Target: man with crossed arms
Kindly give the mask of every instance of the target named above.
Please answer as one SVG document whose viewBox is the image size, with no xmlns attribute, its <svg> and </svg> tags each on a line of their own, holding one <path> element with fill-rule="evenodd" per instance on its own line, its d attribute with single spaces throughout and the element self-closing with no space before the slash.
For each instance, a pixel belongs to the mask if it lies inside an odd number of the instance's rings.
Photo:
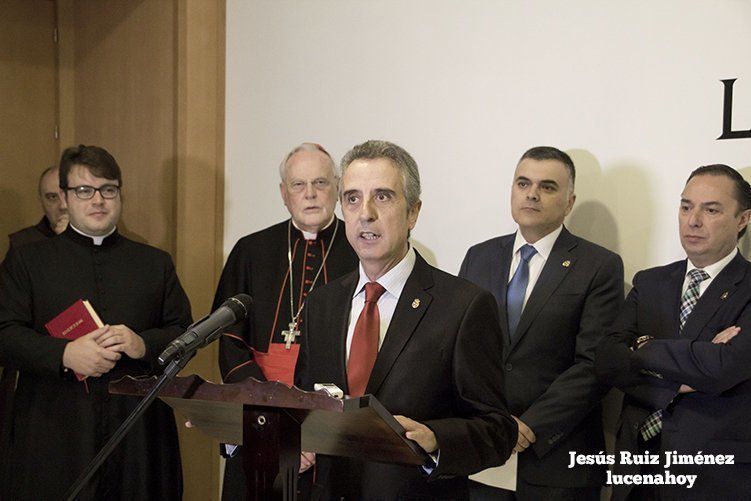
<svg viewBox="0 0 751 501">
<path fill-rule="evenodd" d="M 610 333 L 597 348 L 596 367 L 603 380 L 623 390 L 625 395 L 616 445 L 617 452 L 660 454 L 659 465 L 630 465 L 617 460 L 613 473 L 665 475 L 665 451 L 689 455 L 733 455 L 734 464 L 670 465 L 669 470 L 672 475 L 698 475 L 691 489 L 678 485 L 614 485 L 613 500 L 706 500 L 720 495 L 722 499 L 751 499 L 751 323 L 751 265 L 737 250 L 737 241 L 745 233 L 751 214 L 751 187 L 738 172 L 726 165 L 717 164 L 700 167 L 691 173 L 682 193 L 679 211 L 680 241 L 688 259 L 636 273 L 631 291 Z"/>
</svg>

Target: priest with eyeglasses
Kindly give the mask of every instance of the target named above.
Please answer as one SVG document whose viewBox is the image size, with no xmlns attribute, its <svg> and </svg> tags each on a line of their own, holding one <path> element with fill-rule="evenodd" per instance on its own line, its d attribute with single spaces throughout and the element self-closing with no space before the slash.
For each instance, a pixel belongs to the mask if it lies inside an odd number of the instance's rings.
<svg viewBox="0 0 751 501">
<path fill-rule="evenodd" d="M 8 477 L 0 479 L 0 499 L 61 499 L 95 455 L 135 407 L 140 398 L 108 394 L 108 383 L 125 375 L 148 375 L 162 371 L 156 359 L 168 343 L 185 331 L 191 320 L 190 303 L 178 280 L 172 260 L 166 252 L 125 238 L 117 230 L 122 208 L 122 174 L 116 160 L 102 147 L 81 145 L 64 150 L 59 167 L 60 195 L 69 213 L 69 226 L 61 235 L 20 248 L 0 267 L 0 364 L 17 368 L 19 372 L 12 426 L 12 450 L 2 452 Z M 81 492 L 79 499 L 181 499 L 182 493 L 181 465 L 174 415 L 166 404 L 155 400 Z M 50 336 L 45 325 L 79 300 L 87 300 L 105 325 L 74 340 Z"/>
</svg>

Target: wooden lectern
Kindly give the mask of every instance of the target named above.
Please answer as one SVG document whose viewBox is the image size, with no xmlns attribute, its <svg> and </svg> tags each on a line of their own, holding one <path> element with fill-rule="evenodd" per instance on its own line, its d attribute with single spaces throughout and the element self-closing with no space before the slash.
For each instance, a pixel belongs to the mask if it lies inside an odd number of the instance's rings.
<svg viewBox="0 0 751 501">
<path fill-rule="evenodd" d="M 195 427 L 223 443 L 243 444 L 243 459 L 248 488 L 248 499 L 272 500 L 274 479 L 281 473 L 283 500 L 295 500 L 301 450 L 327 455 L 353 457 L 371 461 L 412 465 L 429 464 L 429 457 L 416 443 L 404 437 L 405 431 L 385 408 L 372 395 L 342 400 L 317 392 L 306 392 L 279 382 L 262 382 L 252 378 L 236 384 L 215 384 L 194 375 L 186 377 L 177 377 L 159 393 L 159 397 L 192 422 Z M 156 382 L 156 377 L 136 379 L 127 377 L 110 384 L 110 394 L 146 395 Z"/>
</svg>

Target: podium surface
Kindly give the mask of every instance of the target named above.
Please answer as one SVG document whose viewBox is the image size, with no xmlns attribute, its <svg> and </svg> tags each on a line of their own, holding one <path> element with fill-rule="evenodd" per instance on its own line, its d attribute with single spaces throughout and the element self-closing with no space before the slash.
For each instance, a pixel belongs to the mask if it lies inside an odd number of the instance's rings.
<svg viewBox="0 0 751 501">
<path fill-rule="evenodd" d="M 223 443 L 244 445 L 243 460 L 249 485 L 249 499 L 270 499 L 275 476 L 280 472 L 283 479 L 283 499 L 295 499 L 300 450 L 328 455 L 360 458 L 369 461 L 414 465 L 426 465 L 430 458 L 416 443 L 405 438 L 405 431 L 388 411 L 371 395 L 342 401 L 320 392 L 308 392 L 276 382 L 263 382 L 251 378 L 235 384 L 216 384 L 192 375 L 176 378 L 162 389 L 158 396 L 203 432 Z M 156 378 L 137 378 L 126 377 L 110 384 L 110 394 L 146 395 L 156 382 Z"/>
</svg>

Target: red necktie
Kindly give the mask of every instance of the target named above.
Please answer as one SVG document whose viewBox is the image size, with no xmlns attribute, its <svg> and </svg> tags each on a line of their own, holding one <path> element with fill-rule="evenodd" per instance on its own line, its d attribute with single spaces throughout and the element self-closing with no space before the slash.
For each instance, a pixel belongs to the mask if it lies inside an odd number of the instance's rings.
<svg viewBox="0 0 751 501">
<path fill-rule="evenodd" d="M 386 289 L 376 282 L 370 282 L 365 285 L 365 305 L 356 323 L 351 344 L 347 368 L 349 395 L 353 397 L 358 397 L 364 394 L 368 381 L 378 353 L 380 326 L 380 317 L 377 302 Z"/>
</svg>

